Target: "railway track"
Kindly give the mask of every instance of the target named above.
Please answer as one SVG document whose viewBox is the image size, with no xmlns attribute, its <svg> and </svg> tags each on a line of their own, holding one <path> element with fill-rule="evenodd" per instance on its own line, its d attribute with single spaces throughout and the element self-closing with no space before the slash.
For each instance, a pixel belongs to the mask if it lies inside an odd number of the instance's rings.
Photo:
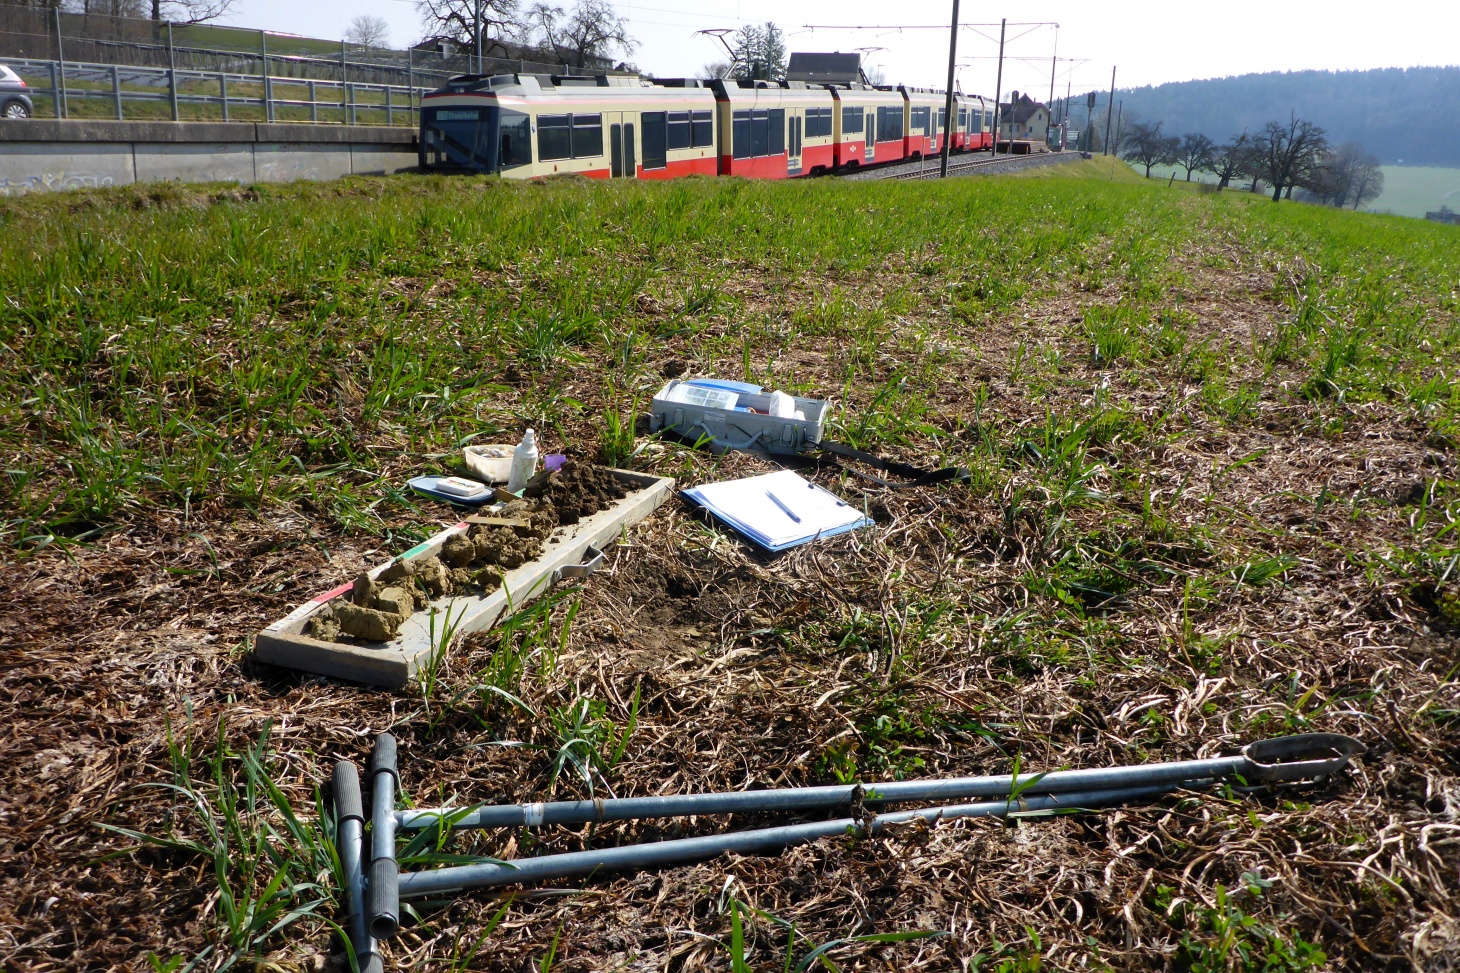
<svg viewBox="0 0 1460 973">
<path fill-rule="evenodd" d="M 949 177 L 975 174 L 981 172 L 992 174 L 1061 163 L 1080 158 L 1080 153 L 1066 152 L 1017 156 L 958 158 L 950 159 L 948 173 Z M 935 179 L 940 177 L 939 159 L 933 157 L 910 163 L 893 164 L 883 168 L 862 171 L 842 177 L 856 179 Z"/>
</svg>

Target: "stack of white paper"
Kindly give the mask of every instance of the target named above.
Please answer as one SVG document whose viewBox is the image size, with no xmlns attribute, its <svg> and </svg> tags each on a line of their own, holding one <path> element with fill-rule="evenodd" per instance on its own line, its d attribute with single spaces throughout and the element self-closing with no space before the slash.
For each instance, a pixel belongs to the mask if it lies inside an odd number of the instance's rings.
<svg viewBox="0 0 1460 973">
<path fill-rule="evenodd" d="M 789 470 L 744 479 L 707 484 L 684 491 L 686 496 L 703 506 L 725 523 L 755 543 L 771 551 L 778 551 L 823 537 L 870 525 L 871 521 L 838 497 Z"/>
</svg>

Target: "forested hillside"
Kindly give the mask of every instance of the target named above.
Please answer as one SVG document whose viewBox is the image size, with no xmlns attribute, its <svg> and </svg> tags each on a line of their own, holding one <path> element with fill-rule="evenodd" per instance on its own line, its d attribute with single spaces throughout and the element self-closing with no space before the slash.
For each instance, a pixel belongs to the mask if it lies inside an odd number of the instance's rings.
<svg viewBox="0 0 1460 973">
<path fill-rule="evenodd" d="M 1460 66 L 1337 72 L 1309 71 L 1252 74 L 1117 91 L 1127 113 L 1148 121 L 1160 121 L 1169 133 L 1201 132 L 1220 142 L 1241 131 L 1257 131 L 1267 120 L 1286 119 L 1292 110 L 1326 128 L 1332 143 L 1359 142 L 1386 164 L 1460 166 L 1460 127 L 1454 122 L 1460 115 Z"/>
</svg>

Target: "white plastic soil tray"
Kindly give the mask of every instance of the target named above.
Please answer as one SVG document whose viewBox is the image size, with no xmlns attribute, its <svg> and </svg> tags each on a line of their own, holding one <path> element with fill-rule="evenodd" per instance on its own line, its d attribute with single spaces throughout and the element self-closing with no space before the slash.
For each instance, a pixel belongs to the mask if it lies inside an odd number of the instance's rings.
<svg viewBox="0 0 1460 973">
<path fill-rule="evenodd" d="M 611 471 L 630 490 L 624 498 L 570 526 L 559 527 L 545 540 L 541 556 L 503 574 L 501 585 L 487 594 L 443 596 L 406 618 L 391 642 L 370 642 L 358 639 L 347 642 L 326 641 L 306 635 L 311 619 L 333 601 L 350 595 L 354 581 L 323 593 L 261 631 L 256 638 L 256 657 L 271 664 L 369 684 L 397 687 L 410 683 L 438 646 L 448 625 L 457 635 L 485 630 L 549 589 L 562 577 L 583 577 L 592 572 L 603 546 L 617 539 L 625 528 L 644 519 L 673 494 L 675 481 L 622 470 Z M 400 556 L 367 572 L 373 581 L 396 560 L 406 561 L 437 555 L 450 537 L 468 531 L 471 524 L 464 521 L 444 530 Z"/>
</svg>

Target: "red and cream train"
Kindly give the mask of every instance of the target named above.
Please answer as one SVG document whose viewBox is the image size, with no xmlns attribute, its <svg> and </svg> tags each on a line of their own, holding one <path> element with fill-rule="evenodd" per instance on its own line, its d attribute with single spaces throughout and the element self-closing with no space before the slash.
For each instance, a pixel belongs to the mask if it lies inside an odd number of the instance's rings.
<svg viewBox="0 0 1460 973">
<path fill-rule="evenodd" d="M 419 149 L 422 169 L 494 173 L 513 178 L 537 178 L 565 172 L 603 178 L 663 179 L 694 174 L 778 178 L 817 174 L 934 155 L 942 150 L 945 94 L 931 89 L 737 81 L 662 80 L 653 82 L 614 78 L 553 78 L 529 75 L 467 76 L 456 77 L 423 98 Z M 956 94 L 951 150 L 962 152 L 989 148 L 994 106 L 980 96 Z"/>
</svg>

